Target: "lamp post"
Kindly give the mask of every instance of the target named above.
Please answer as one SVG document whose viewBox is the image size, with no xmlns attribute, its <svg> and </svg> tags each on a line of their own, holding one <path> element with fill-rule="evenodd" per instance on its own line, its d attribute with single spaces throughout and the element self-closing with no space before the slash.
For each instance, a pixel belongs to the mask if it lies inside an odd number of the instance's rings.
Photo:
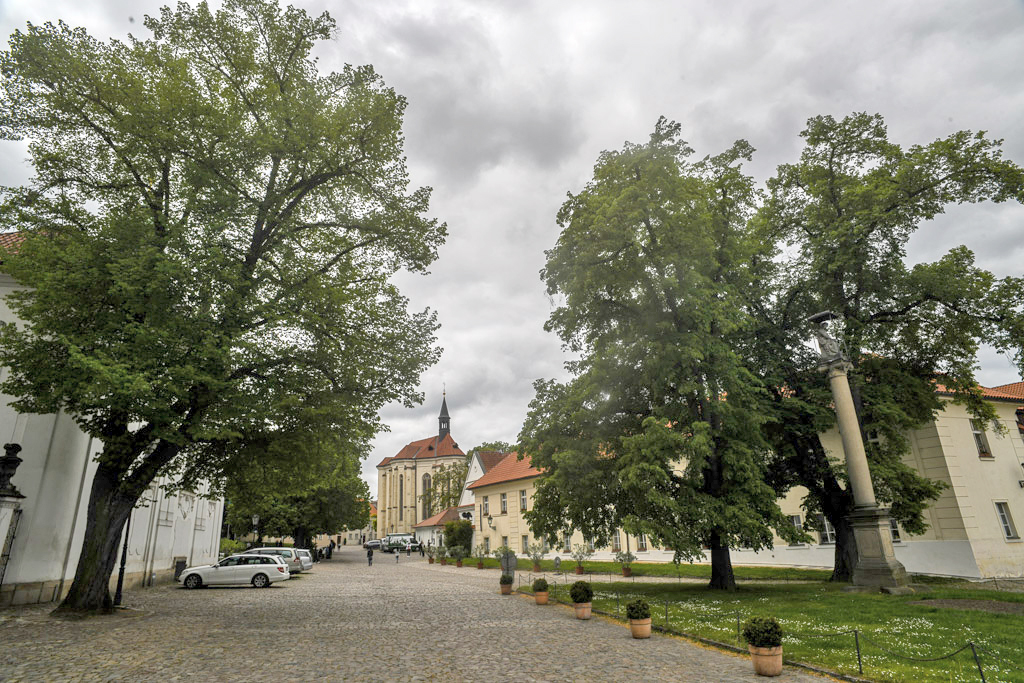
<svg viewBox="0 0 1024 683">
<path fill-rule="evenodd" d="M 253 530 L 254 544 L 258 543 L 258 525 L 260 518 L 258 514 L 254 514 L 252 517 Z"/>
<path fill-rule="evenodd" d="M 860 428 L 847 375 L 852 366 L 837 340 L 830 335 L 827 328 L 828 322 L 839 317 L 828 310 L 810 317 L 808 321 L 817 327 L 812 331 L 818 343 L 820 358 L 819 371 L 827 372 L 848 472 L 849 483 L 854 500 L 854 510 L 849 516 L 857 547 L 857 560 L 852 579 L 854 586 L 880 589 L 889 593 L 911 593 L 907 571 L 895 557 L 890 529 L 889 509 L 880 507 L 876 501 Z"/>
<path fill-rule="evenodd" d="M 122 590 L 126 564 L 126 560 L 130 530 L 131 516 L 130 512 L 125 524 L 124 537 L 117 582 L 115 594 L 113 602 L 114 606 L 120 606 L 122 601 Z"/>
</svg>

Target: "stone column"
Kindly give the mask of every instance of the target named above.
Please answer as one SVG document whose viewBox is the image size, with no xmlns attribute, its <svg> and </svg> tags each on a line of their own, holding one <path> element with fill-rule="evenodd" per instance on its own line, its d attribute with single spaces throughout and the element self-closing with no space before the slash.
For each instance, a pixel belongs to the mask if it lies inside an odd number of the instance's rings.
<svg viewBox="0 0 1024 683">
<path fill-rule="evenodd" d="M 889 593 L 910 593 L 908 574 L 902 564 L 896 559 L 892 542 L 888 509 L 878 506 L 874 492 L 858 419 L 848 381 L 847 373 L 851 367 L 836 340 L 829 336 L 825 325 L 835 314 L 825 313 L 812 317 L 811 321 L 820 325 L 815 334 L 818 340 L 822 364 L 818 369 L 827 371 L 846 462 L 849 481 L 855 504 L 850 520 L 857 546 L 858 560 L 853 572 L 852 582 L 855 587 L 879 589 Z"/>
</svg>

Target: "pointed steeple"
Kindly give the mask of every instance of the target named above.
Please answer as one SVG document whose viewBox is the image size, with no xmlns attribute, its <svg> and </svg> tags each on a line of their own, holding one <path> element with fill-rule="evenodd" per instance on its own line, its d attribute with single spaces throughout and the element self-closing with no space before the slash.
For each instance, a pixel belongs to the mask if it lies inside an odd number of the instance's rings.
<svg viewBox="0 0 1024 683">
<path fill-rule="evenodd" d="M 439 429 L 438 436 L 439 440 L 444 438 L 450 431 L 450 418 L 446 402 L 446 392 L 443 392 L 443 398 L 440 413 L 438 418 L 439 422 Z"/>
</svg>

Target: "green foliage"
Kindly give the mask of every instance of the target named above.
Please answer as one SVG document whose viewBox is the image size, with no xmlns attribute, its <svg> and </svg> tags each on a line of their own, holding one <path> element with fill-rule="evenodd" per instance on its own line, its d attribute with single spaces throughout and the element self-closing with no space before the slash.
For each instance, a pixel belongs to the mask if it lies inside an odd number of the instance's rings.
<svg viewBox="0 0 1024 683">
<path fill-rule="evenodd" d="M 527 548 L 527 554 L 534 564 L 539 564 L 548 551 L 547 551 L 542 543 L 532 543 Z"/>
<path fill-rule="evenodd" d="M 513 551 L 507 546 L 500 546 L 492 551 L 492 555 L 500 562 L 506 553 L 510 553 Z"/>
<path fill-rule="evenodd" d="M 458 505 L 465 483 L 469 465 L 469 456 L 462 462 L 438 467 L 431 471 L 431 487 L 419 495 L 419 500 L 428 502 L 428 511 L 432 515 Z"/>
<path fill-rule="evenodd" d="M 473 557 L 479 561 L 477 562 L 483 562 L 488 556 L 488 552 L 485 545 L 481 543 L 475 546 L 473 550 Z"/>
<path fill-rule="evenodd" d="M 575 603 L 586 603 L 591 602 L 593 595 L 593 590 L 590 583 L 586 581 L 580 580 L 572 584 L 569 591 L 571 599 Z"/>
<path fill-rule="evenodd" d="M 511 574 L 506 574 L 502 573 L 499 580 L 500 585 L 512 585 L 514 581 L 514 576 Z"/>
<path fill-rule="evenodd" d="M 426 546 L 424 551 L 427 557 L 432 559 L 436 556 L 438 548 L 432 545 L 430 546 Z"/>
<path fill-rule="evenodd" d="M 620 563 L 623 568 L 628 568 L 636 560 L 636 556 L 631 551 L 620 551 L 615 553 L 614 558 L 616 562 Z"/>
<path fill-rule="evenodd" d="M 460 546 L 464 550 L 470 547 L 473 535 L 473 528 L 470 520 L 461 519 L 447 522 L 444 527 L 444 541 L 446 546 L 450 549 L 456 546 Z"/>
<path fill-rule="evenodd" d="M 219 552 L 222 554 L 229 555 L 243 552 L 246 548 L 246 543 L 242 541 L 225 538 L 220 538 L 220 547 Z"/>
<path fill-rule="evenodd" d="M 458 545 L 449 547 L 448 552 L 451 557 L 458 562 L 462 561 L 467 555 L 467 549 L 460 545 Z"/>
<path fill-rule="evenodd" d="M 583 562 L 592 556 L 594 552 L 587 545 L 581 544 L 577 544 L 573 546 L 573 550 L 571 556 L 579 567 L 583 567 Z"/>
<path fill-rule="evenodd" d="M 449 552 L 448 548 L 443 545 L 436 546 L 434 551 L 435 553 L 436 559 L 440 560 L 447 559 Z"/>
<path fill-rule="evenodd" d="M 445 226 L 427 217 L 429 189 L 409 190 L 400 128 L 405 102 L 367 66 L 320 75 L 312 53 L 336 32 L 333 19 L 266 0 L 227 0 L 219 10 L 182 3 L 144 21 L 153 37 L 103 42 L 60 22 L 15 31 L 1 60 L 0 137 L 27 140 L 35 175 L 28 187 L 2 189 L 0 231 L 18 230 L 26 237 L 16 252 L 4 254 L 4 270 L 25 287 L 6 301 L 26 324 L 0 329 L 0 363 L 11 371 L 1 386 L 19 412 L 66 413 L 87 433 L 103 443 L 99 472 L 114 483 L 109 498 L 89 501 L 90 519 L 106 528 L 90 528 L 69 603 L 80 599 L 82 582 L 103 583 L 114 563 L 107 537 L 120 533 L 124 514 L 159 473 L 181 474 L 187 487 L 205 478 L 218 480 L 243 447 L 274 432 L 301 434 L 301 424 L 318 424 L 317 435 L 337 433 L 354 454 L 363 454 L 380 426 L 378 410 L 392 401 L 416 403 L 419 374 L 437 358 L 433 312 L 412 313 L 389 277 L 400 269 L 425 272 L 445 236 Z"/>
<path fill-rule="evenodd" d="M 541 577 L 534 580 L 532 584 L 532 590 L 535 592 L 547 592 L 549 589 L 549 585 L 545 578 Z"/>
<path fill-rule="evenodd" d="M 628 619 L 638 620 L 641 619 L 646 619 L 651 617 L 651 610 L 649 605 L 644 599 L 638 599 L 631 601 L 626 604 L 626 614 Z"/>
<path fill-rule="evenodd" d="M 515 445 L 504 441 L 494 441 L 490 442 L 485 442 L 467 452 L 471 454 L 475 452 L 489 452 L 510 453 L 516 450 Z"/>
<path fill-rule="evenodd" d="M 781 626 L 774 617 L 763 617 L 755 616 L 750 618 L 743 624 L 742 633 L 744 640 L 750 645 L 755 647 L 772 648 L 780 646 L 782 642 L 783 632 Z"/>
</svg>

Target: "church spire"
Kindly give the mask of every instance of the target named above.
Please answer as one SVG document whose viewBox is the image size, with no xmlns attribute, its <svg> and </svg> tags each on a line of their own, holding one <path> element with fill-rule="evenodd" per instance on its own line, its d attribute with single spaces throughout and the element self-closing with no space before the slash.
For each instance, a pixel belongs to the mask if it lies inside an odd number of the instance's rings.
<svg viewBox="0 0 1024 683">
<path fill-rule="evenodd" d="M 440 413 L 438 418 L 439 426 L 438 438 L 443 439 L 450 431 L 450 418 L 446 402 L 446 392 L 443 392 L 443 398 Z"/>
</svg>

